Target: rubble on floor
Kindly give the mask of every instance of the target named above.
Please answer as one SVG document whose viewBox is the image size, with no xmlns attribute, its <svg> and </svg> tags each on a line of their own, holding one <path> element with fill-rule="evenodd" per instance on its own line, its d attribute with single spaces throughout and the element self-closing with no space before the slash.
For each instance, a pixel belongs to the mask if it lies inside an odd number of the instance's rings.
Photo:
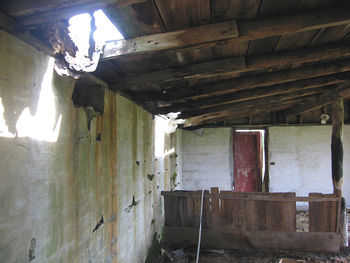
<svg viewBox="0 0 350 263">
<path fill-rule="evenodd" d="M 329 263 L 350 263 L 350 249 L 347 248 L 342 250 L 339 254 L 319 254 L 296 252 L 265 251 L 248 252 L 216 250 L 200 250 L 200 258 L 199 262 L 204 263 Z M 196 249 L 176 249 L 172 250 L 163 248 L 160 263 L 196 263 Z"/>
</svg>

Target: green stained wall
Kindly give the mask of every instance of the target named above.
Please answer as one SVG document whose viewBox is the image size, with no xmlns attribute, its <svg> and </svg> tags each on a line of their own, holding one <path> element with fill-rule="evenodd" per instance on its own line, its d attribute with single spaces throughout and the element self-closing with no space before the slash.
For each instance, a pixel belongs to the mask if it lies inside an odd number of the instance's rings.
<svg viewBox="0 0 350 263">
<path fill-rule="evenodd" d="M 89 132 L 84 110 L 73 106 L 71 97 L 75 82 L 72 78 L 57 76 L 52 67 L 52 59 L 3 31 L 0 31 L 0 180 L 0 262 L 144 262 L 155 232 L 161 233 L 163 221 L 162 201 L 160 191 L 172 187 L 168 177 L 176 167 L 170 156 L 154 157 L 155 137 L 155 122 L 150 114 L 126 99 L 107 90 L 105 92 L 105 114 L 93 120 Z M 169 133 L 164 133 L 165 143 L 164 147 L 168 148 L 176 143 Z M 93 233 L 91 232 L 104 214 L 104 224 Z M 134 195 L 137 206 L 131 206 Z M 101 134 L 101 140 L 96 140 L 98 134 Z"/>
</svg>

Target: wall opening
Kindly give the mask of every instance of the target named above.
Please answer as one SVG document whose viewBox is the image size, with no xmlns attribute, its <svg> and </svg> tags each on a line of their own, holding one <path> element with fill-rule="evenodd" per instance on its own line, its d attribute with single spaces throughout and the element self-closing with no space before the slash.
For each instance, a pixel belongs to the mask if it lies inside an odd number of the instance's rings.
<svg viewBox="0 0 350 263">
<path fill-rule="evenodd" d="M 266 137 L 266 130 L 246 130 L 234 130 L 233 143 L 233 157 L 234 161 L 233 170 L 233 187 L 235 191 L 252 192 L 257 192 L 268 191 L 268 185 L 266 182 L 267 178 L 266 173 Z"/>
</svg>

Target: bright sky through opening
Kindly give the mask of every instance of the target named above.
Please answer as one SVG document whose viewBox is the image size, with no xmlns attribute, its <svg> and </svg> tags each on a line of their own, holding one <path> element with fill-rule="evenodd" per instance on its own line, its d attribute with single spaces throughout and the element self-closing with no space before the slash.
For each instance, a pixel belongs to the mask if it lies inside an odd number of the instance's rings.
<svg viewBox="0 0 350 263">
<path fill-rule="evenodd" d="M 90 15 L 87 13 L 74 16 L 69 20 L 69 25 L 70 36 L 74 42 L 78 47 L 79 51 L 84 55 L 88 54 L 89 45 L 90 25 Z M 125 38 L 122 35 L 118 30 L 112 23 L 102 10 L 98 10 L 94 12 L 95 21 L 97 29 L 94 35 L 94 39 L 96 43 L 96 46 L 101 47 L 103 46 L 105 42 L 115 40 L 120 40 Z"/>
</svg>

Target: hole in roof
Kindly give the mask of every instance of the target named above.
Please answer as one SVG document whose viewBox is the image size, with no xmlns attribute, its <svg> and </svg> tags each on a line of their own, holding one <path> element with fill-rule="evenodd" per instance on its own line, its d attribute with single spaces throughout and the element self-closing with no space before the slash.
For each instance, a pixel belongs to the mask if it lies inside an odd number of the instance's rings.
<svg viewBox="0 0 350 263">
<path fill-rule="evenodd" d="M 92 61 L 89 57 L 89 41 L 91 29 L 91 25 L 90 25 L 92 17 L 89 13 L 87 13 L 76 15 L 70 18 L 68 30 L 69 30 L 69 34 L 72 40 L 76 45 L 78 49 L 75 58 L 66 53 L 66 59 L 73 68 L 79 71 L 88 71 L 90 72 L 96 69 L 99 57 L 105 43 L 111 41 L 115 41 L 124 39 L 123 35 L 119 31 L 113 24 L 101 9 L 94 12 L 93 15 L 95 19 L 95 23 L 96 29 L 93 36 L 95 43 L 95 51 L 92 57 Z"/>
</svg>

